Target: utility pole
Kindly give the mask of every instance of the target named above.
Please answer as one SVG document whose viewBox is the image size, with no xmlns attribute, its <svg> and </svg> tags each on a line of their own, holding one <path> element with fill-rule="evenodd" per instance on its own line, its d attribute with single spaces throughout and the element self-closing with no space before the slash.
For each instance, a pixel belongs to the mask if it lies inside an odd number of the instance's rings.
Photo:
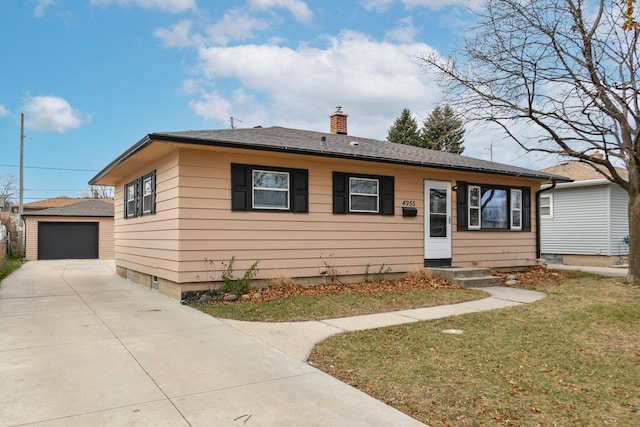
<svg viewBox="0 0 640 427">
<path fill-rule="evenodd" d="M 24 155 L 24 113 L 21 113 L 20 124 L 20 151 L 19 190 L 19 217 L 18 221 L 19 233 L 18 232 L 19 243 L 18 245 L 19 249 L 18 254 L 23 255 L 24 253 L 24 232 L 25 234 L 23 219 L 23 209 L 24 177 L 23 169 L 24 169 L 23 163 Z"/>
<path fill-rule="evenodd" d="M 494 162 L 493 161 L 493 142 L 491 142 L 489 148 L 485 148 L 485 150 L 489 150 L 490 152 L 490 161 Z"/>
</svg>

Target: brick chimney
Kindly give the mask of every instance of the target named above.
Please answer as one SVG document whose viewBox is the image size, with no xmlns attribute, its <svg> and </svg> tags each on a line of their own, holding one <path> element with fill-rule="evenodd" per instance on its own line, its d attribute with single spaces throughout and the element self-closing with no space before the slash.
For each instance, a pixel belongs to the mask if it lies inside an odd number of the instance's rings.
<svg viewBox="0 0 640 427">
<path fill-rule="evenodd" d="M 342 134 L 347 135 L 347 119 L 348 115 L 342 112 L 341 106 L 337 106 L 334 114 L 330 116 L 330 132 L 336 134 Z"/>
</svg>

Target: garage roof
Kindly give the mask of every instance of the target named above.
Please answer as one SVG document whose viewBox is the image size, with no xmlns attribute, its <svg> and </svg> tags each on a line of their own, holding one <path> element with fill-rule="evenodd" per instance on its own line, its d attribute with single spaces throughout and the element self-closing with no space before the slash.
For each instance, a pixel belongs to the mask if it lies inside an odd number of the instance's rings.
<svg viewBox="0 0 640 427">
<path fill-rule="evenodd" d="M 80 202 L 70 205 L 52 208 L 29 212 L 24 213 L 23 216 L 57 216 L 80 217 L 114 217 L 114 208 L 113 203 L 107 202 L 97 199 L 93 199 Z"/>
</svg>

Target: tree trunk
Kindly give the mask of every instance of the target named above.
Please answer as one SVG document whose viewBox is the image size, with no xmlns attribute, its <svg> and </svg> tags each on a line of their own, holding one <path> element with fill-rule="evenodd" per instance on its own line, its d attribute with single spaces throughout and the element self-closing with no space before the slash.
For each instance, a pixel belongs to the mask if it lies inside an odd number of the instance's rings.
<svg viewBox="0 0 640 427">
<path fill-rule="evenodd" d="M 630 238 L 629 255 L 629 268 L 627 278 L 627 282 L 633 284 L 640 283 L 640 192 L 633 190 L 629 192 L 629 234 Z"/>
</svg>

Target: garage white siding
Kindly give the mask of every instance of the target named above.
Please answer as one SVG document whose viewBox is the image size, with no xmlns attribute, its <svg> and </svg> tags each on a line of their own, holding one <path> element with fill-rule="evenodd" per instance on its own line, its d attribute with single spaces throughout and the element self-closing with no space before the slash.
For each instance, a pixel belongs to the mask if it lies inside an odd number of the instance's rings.
<svg viewBox="0 0 640 427">
<path fill-rule="evenodd" d="M 610 188 L 610 245 L 609 250 L 611 255 L 624 255 L 628 254 L 628 247 L 624 242 L 624 238 L 629 235 L 628 208 L 628 202 L 629 200 L 627 192 L 617 185 L 611 183 Z"/>
</svg>

